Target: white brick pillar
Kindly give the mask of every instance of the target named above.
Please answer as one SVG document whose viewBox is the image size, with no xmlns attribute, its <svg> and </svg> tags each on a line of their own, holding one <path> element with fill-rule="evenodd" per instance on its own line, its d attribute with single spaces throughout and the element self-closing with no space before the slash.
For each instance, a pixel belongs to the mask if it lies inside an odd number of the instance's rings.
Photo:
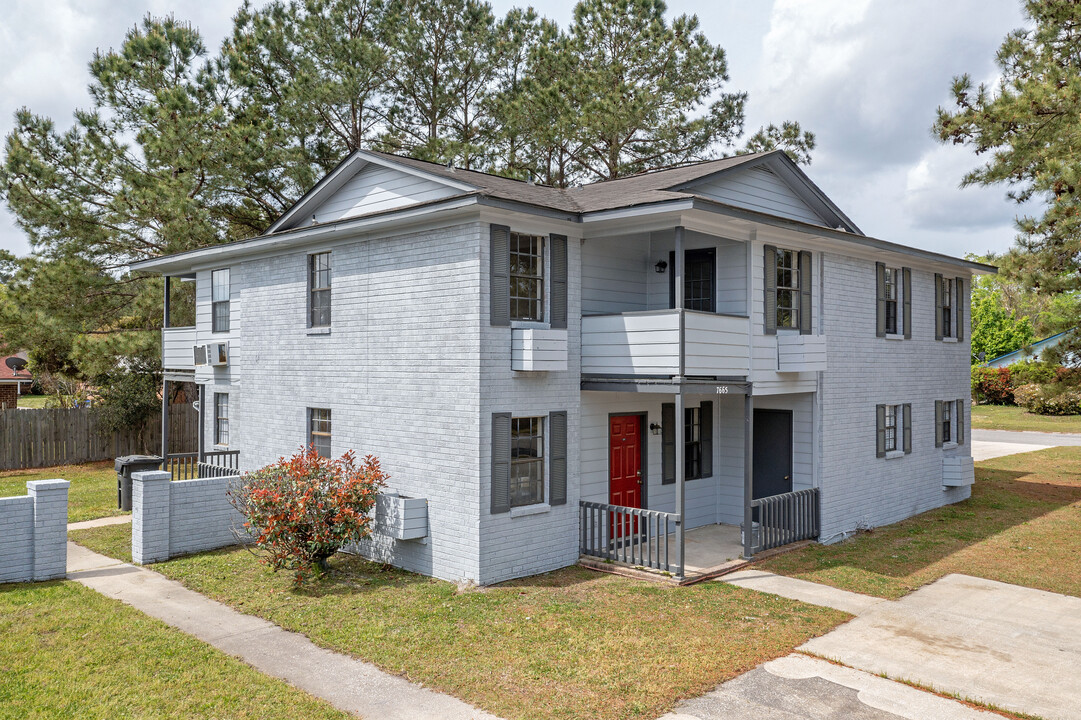
<svg viewBox="0 0 1081 720">
<path fill-rule="evenodd" d="M 165 560 L 169 558 L 170 542 L 170 513 L 171 473 L 162 471 L 147 471 L 132 473 L 132 559 L 138 565 Z"/>
<path fill-rule="evenodd" d="M 33 579 L 37 581 L 61 578 L 66 576 L 68 498 L 69 482 L 62 479 L 27 481 L 28 494 L 33 500 L 34 513 L 33 526 Z"/>
</svg>

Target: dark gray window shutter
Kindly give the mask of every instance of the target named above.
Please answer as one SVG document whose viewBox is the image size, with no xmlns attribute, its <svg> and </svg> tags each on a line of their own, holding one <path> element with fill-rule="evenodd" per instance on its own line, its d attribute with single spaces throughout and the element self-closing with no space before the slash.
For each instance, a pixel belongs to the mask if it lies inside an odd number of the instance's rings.
<svg viewBox="0 0 1081 720">
<path fill-rule="evenodd" d="M 550 238 L 551 274 L 551 298 L 550 302 L 551 320 L 551 328 L 567 329 L 568 315 L 568 249 L 566 236 L 552 234 Z"/>
<path fill-rule="evenodd" d="M 510 292 L 509 227 L 492 224 L 490 228 L 490 320 L 491 326 L 510 326 Z"/>
<path fill-rule="evenodd" d="M 808 335 L 812 333 L 813 324 L 812 295 L 813 284 L 812 279 L 812 254 L 808 251 L 799 251 L 798 260 L 800 291 L 800 301 L 799 324 L 800 334 Z"/>
<path fill-rule="evenodd" d="M 712 465 L 713 459 L 713 402 L 709 401 L 703 401 L 700 406 L 700 430 L 702 461 L 701 460 L 702 477 L 710 477 L 713 473 Z"/>
<path fill-rule="evenodd" d="M 965 306 L 964 299 L 964 280 L 960 277 L 956 277 L 954 285 L 954 291 L 955 323 L 954 336 L 960 341 L 964 339 L 964 329 L 965 315 L 964 310 Z"/>
<path fill-rule="evenodd" d="M 764 333 L 768 335 L 776 334 L 777 309 L 776 311 L 777 251 L 775 246 L 765 245 L 764 250 L 764 303 L 763 307 L 764 317 Z"/>
<path fill-rule="evenodd" d="M 911 311 L 911 269 L 906 267 L 902 269 L 903 297 L 903 333 L 905 339 L 911 339 L 912 334 Z"/>
<path fill-rule="evenodd" d="M 903 416 L 903 452 L 909 455 L 912 451 L 911 404 L 905 404 L 902 406 Z"/>
<path fill-rule="evenodd" d="M 492 413 L 491 482 L 491 514 L 508 512 L 510 508 L 511 431 L 511 413 Z"/>
<path fill-rule="evenodd" d="M 876 272 L 876 335 L 879 337 L 885 337 L 886 333 L 886 307 L 885 284 L 885 265 L 881 262 L 876 262 L 875 266 Z"/>
<path fill-rule="evenodd" d="M 662 443 L 662 484 L 675 484 L 675 405 L 671 403 L 664 403 L 661 407 Z"/>
<path fill-rule="evenodd" d="M 886 456 L 885 443 L 885 425 L 886 405 L 880 404 L 876 406 L 876 457 L 882 458 Z"/>
<path fill-rule="evenodd" d="M 942 319 L 943 299 L 943 276 L 937 272 L 934 277 L 935 289 L 935 336 L 936 340 L 942 340 L 944 332 Z"/>
<path fill-rule="evenodd" d="M 958 399 L 955 404 L 954 418 L 954 423 L 956 428 L 955 435 L 955 442 L 959 445 L 964 443 L 964 399 Z"/>
<path fill-rule="evenodd" d="M 550 484 L 549 505 L 565 505 L 567 501 L 567 411 L 557 411 L 549 414 L 550 436 L 549 445 L 550 461 L 549 476 Z"/>
<path fill-rule="evenodd" d="M 944 443 L 943 436 L 943 401 L 935 401 L 935 443 L 936 447 L 942 447 Z"/>
</svg>

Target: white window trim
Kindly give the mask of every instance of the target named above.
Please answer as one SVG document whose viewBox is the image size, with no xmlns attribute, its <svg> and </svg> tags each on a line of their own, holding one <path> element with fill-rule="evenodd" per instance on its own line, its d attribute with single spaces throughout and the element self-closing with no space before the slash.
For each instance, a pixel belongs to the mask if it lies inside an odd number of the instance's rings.
<svg viewBox="0 0 1081 720">
<path fill-rule="evenodd" d="M 551 505 L 546 502 L 531 505 L 514 507 L 510 508 L 510 516 L 514 518 L 534 515 L 546 513 L 551 510 Z M 545 469 L 545 488 L 547 493 L 548 478 L 547 477 L 547 463 Z"/>
</svg>

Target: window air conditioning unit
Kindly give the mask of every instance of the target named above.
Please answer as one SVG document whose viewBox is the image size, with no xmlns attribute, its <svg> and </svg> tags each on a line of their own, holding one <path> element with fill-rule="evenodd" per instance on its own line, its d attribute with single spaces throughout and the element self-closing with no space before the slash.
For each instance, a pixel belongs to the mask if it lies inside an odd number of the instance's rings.
<svg viewBox="0 0 1081 720">
<path fill-rule="evenodd" d="M 224 366 L 228 365 L 228 342 L 218 342 L 205 345 L 198 345 L 194 347 L 194 364 L 197 366 Z"/>
</svg>

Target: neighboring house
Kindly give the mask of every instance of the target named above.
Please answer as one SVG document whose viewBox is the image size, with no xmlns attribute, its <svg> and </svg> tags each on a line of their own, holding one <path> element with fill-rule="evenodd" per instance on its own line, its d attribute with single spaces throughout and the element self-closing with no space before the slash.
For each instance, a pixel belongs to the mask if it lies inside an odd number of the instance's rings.
<svg viewBox="0 0 1081 720">
<path fill-rule="evenodd" d="M 14 355 L 0 357 L 0 409 L 6 409 L 17 408 L 19 396 L 29 393 L 33 380 L 31 373 L 26 368 L 26 357 L 24 352 Z"/>
<path fill-rule="evenodd" d="M 375 152 L 354 152 L 258 238 L 139 262 L 132 269 L 196 283 L 196 327 L 166 327 L 162 335 L 166 382 L 195 381 L 202 392 L 203 451 L 238 451 L 242 469 L 255 469 L 309 442 L 333 457 L 349 449 L 380 457 L 394 491 L 414 500 L 385 498 L 379 531 L 363 552 L 407 569 L 444 578 L 491 583 L 575 564 L 583 551 L 609 555 L 663 545 L 677 560 L 660 564 L 679 576 L 685 529 L 754 518 L 764 525 L 760 541 L 747 532 L 745 553 L 807 536 L 829 541 L 969 497 L 973 474 L 968 435 L 970 350 L 967 309 L 971 276 L 994 268 L 865 236 L 782 152 L 746 155 L 562 190 Z"/>
<path fill-rule="evenodd" d="M 1070 333 L 1076 328 L 1071 329 L 1037 341 L 1021 349 L 1001 355 L 986 362 L 983 367 L 1000 368 L 1019 362 L 1039 360 L 1044 350 L 1058 345 Z M 1063 364 L 1069 366 L 1075 366 L 1079 364 L 1077 359 L 1072 357 L 1072 352 Z"/>
</svg>

